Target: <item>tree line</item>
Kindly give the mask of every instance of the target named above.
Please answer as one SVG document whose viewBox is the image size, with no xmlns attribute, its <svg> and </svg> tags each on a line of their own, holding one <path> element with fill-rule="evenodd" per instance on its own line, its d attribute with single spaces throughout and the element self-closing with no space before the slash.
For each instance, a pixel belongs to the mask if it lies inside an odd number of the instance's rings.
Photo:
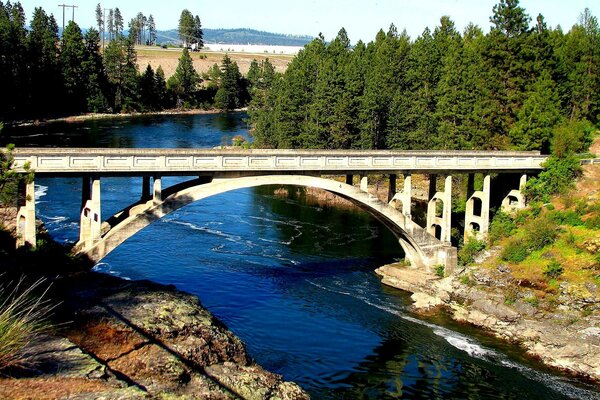
<svg viewBox="0 0 600 400">
<path fill-rule="evenodd" d="M 25 26 L 25 13 L 20 3 L 0 2 L 0 85 L 2 92 L 0 99 L 0 121 L 10 121 L 28 118 L 42 118 L 91 112 L 109 112 L 154 111 L 175 107 L 215 107 L 225 110 L 246 106 L 250 98 L 251 82 L 242 76 L 236 63 L 226 55 L 221 65 L 213 66 L 211 74 L 199 75 L 194 68 L 191 56 L 187 49 L 183 50 L 175 74 L 167 80 L 161 66 L 154 70 L 149 65 L 141 75 L 138 71 L 134 37 L 123 35 L 120 27 L 112 31 L 112 40 L 107 43 L 102 51 L 100 30 L 89 28 L 84 34 L 76 23 L 72 21 L 66 26 L 61 38 L 54 15 L 49 15 L 41 8 L 35 8 L 29 28 Z"/>
<path fill-rule="evenodd" d="M 578 140 L 582 147 L 591 123 L 597 124 L 600 117 L 600 32 L 597 20 L 587 8 L 567 34 L 560 28 L 549 28 L 541 14 L 531 26 L 531 18 L 516 0 L 501 0 L 493 9 L 490 32 L 486 34 L 472 23 L 460 34 L 449 16 L 443 16 L 433 32 L 427 28 L 415 41 L 392 25 L 387 32 L 380 30 L 374 41 L 367 44 L 360 41 L 351 47 L 345 28 L 328 44 L 321 34 L 304 48 L 292 62 L 284 74 L 276 76 L 268 90 L 254 99 L 249 111 L 256 146 L 278 148 L 401 149 L 510 149 L 549 151 L 556 131 Z"/>
</svg>

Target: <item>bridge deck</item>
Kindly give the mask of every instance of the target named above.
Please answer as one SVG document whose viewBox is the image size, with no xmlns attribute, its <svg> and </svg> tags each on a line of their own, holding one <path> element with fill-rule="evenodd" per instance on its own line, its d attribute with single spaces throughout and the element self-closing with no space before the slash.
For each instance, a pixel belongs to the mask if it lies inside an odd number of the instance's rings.
<svg viewBox="0 0 600 400">
<path fill-rule="evenodd" d="M 171 149 L 75 148 L 19 148 L 14 151 L 15 167 L 20 172 L 27 161 L 36 174 L 53 175 L 78 175 L 89 173 L 104 175 L 134 175 L 151 174 L 194 175 L 222 172 L 276 173 L 280 174 L 298 172 L 319 174 L 382 173 L 447 173 L 456 171 L 471 172 L 512 172 L 539 171 L 546 158 L 537 152 L 467 151 L 397 151 L 281 150 L 207 149 Z"/>
</svg>

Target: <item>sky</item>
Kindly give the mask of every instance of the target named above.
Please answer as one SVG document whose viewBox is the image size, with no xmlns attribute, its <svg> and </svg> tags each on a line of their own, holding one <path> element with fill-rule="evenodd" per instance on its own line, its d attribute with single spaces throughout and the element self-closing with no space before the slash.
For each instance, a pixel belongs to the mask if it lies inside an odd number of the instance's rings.
<svg viewBox="0 0 600 400">
<path fill-rule="evenodd" d="M 126 25 L 139 12 L 154 16 L 158 31 L 176 28 L 182 10 L 187 9 L 200 17 L 203 28 L 249 28 L 277 33 L 317 36 L 321 32 L 328 41 L 335 37 L 340 28 L 344 27 L 353 43 L 360 39 L 366 42 L 372 41 L 379 29 L 387 30 L 391 23 L 395 24 L 399 31 L 405 29 L 412 38 L 419 36 L 427 26 L 433 30 L 443 15 L 449 15 L 461 32 L 470 21 L 479 26 L 487 33 L 494 5 L 500 0 L 297 0 L 293 1 L 279 0 L 233 0 L 225 1 L 203 0 L 172 0 L 168 1 L 138 0 L 119 1 L 115 0 L 101 0 L 100 5 L 105 8 L 119 7 Z M 587 6 L 596 17 L 600 16 L 600 4 L 595 0 L 521 0 L 520 4 L 534 20 L 540 12 L 550 27 L 560 25 L 565 32 L 569 30 Z M 75 20 L 82 28 L 96 26 L 95 16 L 96 0 L 20 0 L 29 20 L 35 7 L 41 7 L 48 13 L 54 14 L 59 26 L 62 26 L 62 9 L 58 4 L 76 5 Z M 71 10 L 67 8 L 66 20 L 72 16 Z"/>
</svg>

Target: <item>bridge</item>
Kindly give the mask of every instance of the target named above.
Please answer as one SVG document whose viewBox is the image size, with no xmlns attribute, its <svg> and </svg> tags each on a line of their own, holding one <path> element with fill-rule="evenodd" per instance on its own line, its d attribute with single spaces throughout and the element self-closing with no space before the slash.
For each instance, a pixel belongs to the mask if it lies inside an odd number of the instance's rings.
<svg viewBox="0 0 600 400">
<path fill-rule="evenodd" d="M 527 174 L 539 172 L 546 157 L 534 152 L 426 151 L 359 151 L 204 149 L 123 149 L 101 148 L 19 148 L 14 151 L 14 169 L 24 173 L 26 164 L 35 171 L 36 177 L 82 177 L 82 199 L 80 207 L 80 236 L 73 250 L 97 262 L 144 227 L 181 207 L 204 198 L 236 189 L 266 185 L 296 185 L 323 189 L 347 199 L 372 214 L 395 234 L 412 266 L 427 268 L 442 264 L 450 271 L 456 264 L 456 249 L 450 245 L 452 190 L 452 174 L 468 174 L 468 192 L 465 217 L 465 239 L 485 237 L 489 228 L 491 189 L 491 174 L 511 173 L 519 175 L 519 185 L 503 195 L 502 207 L 509 209 L 523 208 L 526 204 L 521 190 L 526 182 Z M 143 178 L 138 201 L 103 221 L 101 215 L 101 177 L 130 176 Z M 18 246 L 36 246 L 34 186 L 32 182 L 24 185 L 17 215 Z M 428 206 L 426 226 L 422 227 L 412 220 L 411 205 L 413 195 L 412 174 L 424 174 L 429 176 Z M 369 176 L 384 175 L 389 179 L 387 203 L 368 193 Z M 164 176 L 190 177 L 187 181 L 165 188 L 161 187 Z M 482 190 L 474 190 L 474 173 L 483 173 Z M 397 191 L 396 183 L 399 175 L 403 175 L 403 187 Z M 442 188 L 438 190 L 438 177 L 444 176 Z"/>
</svg>

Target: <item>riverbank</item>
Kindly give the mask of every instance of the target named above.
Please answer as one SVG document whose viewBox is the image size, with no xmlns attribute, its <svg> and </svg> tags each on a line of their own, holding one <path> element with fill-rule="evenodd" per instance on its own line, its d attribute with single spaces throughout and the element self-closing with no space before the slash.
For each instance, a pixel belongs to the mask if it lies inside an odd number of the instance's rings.
<svg viewBox="0 0 600 400">
<path fill-rule="evenodd" d="M 42 126 L 55 123 L 77 123 L 94 120 L 125 119 L 140 117 L 163 116 L 188 115 L 214 115 L 223 113 L 223 110 L 213 109 L 192 109 L 188 110 L 178 109 L 170 109 L 161 111 L 143 112 L 119 113 L 90 113 L 80 115 L 38 120 L 17 121 L 11 125 L 16 127 L 37 126 Z M 232 110 L 231 112 L 246 112 L 246 108 Z"/>
<path fill-rule="evenodd" d="M 59 329 L 31 345 L 29 351 L 32 355 L 27 368 L 16 372 L 13 376 L 0 378 L 0 398 L 23 399 L 29 398 L 44 399 L 70 398 L 85 399 L 135 399 L 158 398 L 215 399 L 308 399 L 308 395 L 294 383 L 283 381 L 281 376 L 268 372 L 251 360 L 243 343 L 201 305 L 196 297 L 177 290 L 172 286 L 166 286 L 144 281 L 128 281 L 98 273 L 85 272 L 52 280 L 52 301 L 61 303 L 52 321 Z"/>
<path fill-rule="evenodd" d="M 376 271 L 382 278 L 382 283 L 412 293 L 413 309 L 417 314 L 429 314 L 441 310 L 457 321 L 478 327 L 505 341 L 518 345 L 529 355 L 554 368 L 600 383 L 600 257 L 600 234 L 598 230 L 600 203 L 600 166 L 586 165 L 573 193 L 556 198 L 552 202 L 520 215 L 521 222 L 516 223 L 507 237 L 477 256 L 471 265 L 459 268 L 449 276 L 441 277 L 434 273 L 416 270 L 402 264 L 385 265 Z M 519 256 L 517 261 L 515 243 L 525 242 L 536 235 L 546 241 L 541 248 Z M 508 252 L 509 245 L 515 248 Z"/>
<path fill-rule="evenodd" d="M 21 399 L 146 399 L 150 398 L 221 399 L 308 399 L 309 395 L 294 383 L 284 381 L 281 376 L 267 371 L 250 358 L 242 341 L 200 304 L 198 298 L 169 286 L 143 281 L 131 281 L 87 270 L 86 264 L 67 256 L 64 249 L 41 232 L 40 237 L 42 247 L 34 251 L 14 251 L 14 240 L 4 231 L 0 231 L 2 266 L 0 273 L 0 285 L 17 281 L 25 270 L 29 282 L 45 276 L 44 287 L 50 287 L 44 298 L 56 307 L 50 319 L 51 330 L 28 345 L 25 350 L 26 361 L 22 367 L 2 371 L 0 378 L 0 398 Z"/>
</svg>

